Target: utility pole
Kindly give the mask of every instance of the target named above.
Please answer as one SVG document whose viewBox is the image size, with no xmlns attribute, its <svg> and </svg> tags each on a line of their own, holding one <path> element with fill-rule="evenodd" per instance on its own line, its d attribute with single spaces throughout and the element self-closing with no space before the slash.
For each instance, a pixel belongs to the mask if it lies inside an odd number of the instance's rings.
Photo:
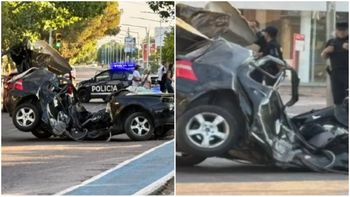
<svg viewBox="0 0 350 197">
<path fill-rule="evenodd" d="M 162 52 L 163 38 L 163 33 L 162 29 L 161 20 L 159 21 L 160 25 L 160 52 L 159 65 L 162 65 Z"/>
<path fill-rule="evenodd" d="M 327 1 L 326 4 L 327 4 L 327 8 L 326 27 L 326 40 L 330 39 L 335 29 L 336 17 L 336 9 L 335 11 L 336 4 L 335 2 L 331 2 Z M 333 105 L 333 100 L 331 88 L 330 76 L 327 73 L 326 80 L 326 100 L 327 106 L 329 106 Z M 327 65 L 330 65 L 330 61 L 328 57 L 327 61 Z"/>
<path fill-rule="evenodd" d="M 49 33 L 49 45 L 52 46 L 53 46 L 52 33 L 53 29 L 52 31 L 52 28 L 50 28 Z"/>
</svg>

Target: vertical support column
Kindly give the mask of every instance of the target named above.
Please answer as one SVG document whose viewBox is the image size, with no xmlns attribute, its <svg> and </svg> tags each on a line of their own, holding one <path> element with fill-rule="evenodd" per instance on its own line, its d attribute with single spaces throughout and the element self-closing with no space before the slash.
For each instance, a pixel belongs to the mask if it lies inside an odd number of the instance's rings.
<svg viewBox="0 0 350 197">
<path fill-rule="evenodd" d="M 330 39 L 332 35 L 332 33 L 335 29 L 336 13 L 335 6 L 336 6 L 335 2 L 327 2 L 327 8 L 326 27 L 326 32 L 327 30 L 326 36 L 326 40 Z M 326 91 L 327 95 L 326 96 L 326 100 L 327 106 L 331 106 L 334 103 L 331 90 L 331 83 L 329 75 L 327 73 L 326 82 Z M 328 58 L 327 61 L 327 65 L 330 65 L 330 62 Z"/>
<path fill-rule="evenodd" d="M 291 48 L 292 50 L 291 41 L 293 38 L 292 39 L 291 27 L 290 20 L 288 19 L 283 19 L 282 21 L 281 36 L 281 45 L 283 48 L 283 58 L 286 59 L 291 59 Z"/>
<path fill-rule="evenodd" d="M 299 64 L 298 74 L 300 78 L 301 82 L 308 83 L 310 80 L 310 55 L 311 35 L 311 12 L 309 11 L 302 11 L 301 14 L 300 29 L 300 33 L 304 35 L 305 37 L 305 45 L 304 50 L 299 52 L 299 57 L 298 66 Z"/>
</svg>

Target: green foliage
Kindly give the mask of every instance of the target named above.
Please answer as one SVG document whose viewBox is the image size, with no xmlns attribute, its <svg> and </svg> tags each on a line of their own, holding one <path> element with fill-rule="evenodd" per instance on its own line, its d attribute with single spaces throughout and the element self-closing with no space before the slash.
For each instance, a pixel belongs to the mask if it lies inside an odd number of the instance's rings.
<svg viewBox="0 0 350 197">
<path fill-rule="evenodd" d="M 159 14 L 160 17 L 165 20 L 174 19 L 175 15 L 174 1 L 150 1 L 146 3 L 150 6 L 149 7 L 156 13 Z"/>
<path fill-rule="evenodd" d="M 107 34 L 115 34 L 119 32 L 120 14 L 117 2 L 85 2 L 79 1 L 75 2 L 71 1 L 59 2 L 34 1 L 30 2 L 2 2 L 2 50 L 6 50 L 11 46 L 17 43 L 25 38 L 29 38 L 32 42 L 40 39 L 44 40 L 48 40 L 49 36 L 49 30 L 51 29 L 62 34 L 62 46 L 59 50 L 63 56 L 69 59 L 71 64 L 86 61 L 91 61 L 96 60 L 97 55 L 96 44 L 96 40 Z"/>
<path fill-rule="evenodd" d="M 162 49 L 162 60 L 167 61 L 165 62 L 173 63 L 174 61 L 174 29 L 171 29 L 173 30 L 169 33 L 168 33 L 164 39 L 164 45 Z"/>
<path fill-rule="evenodd" d="M 100 63 L 107 64 L 125 59 L 125 53 L 123 52 L 124 48 L 121 44 L 115 42 L 111 42 L 101 46 L 98 50 L 97 55 L 97 61 Z"/>
<path fill-rule="evenodd" d="M 16 43 L 26 37 L 33 41 L 40 39 L 43 39 L 43 35 L 47 34 L 50 29 L 56 29 L 63 28 L 67 26 L 71 25 L 83 19 L 79 14 L 71 11 L 65 6 L 61 6 L 54 2 L 48 2 L 38 1 L 36 2 L 2 2 L 2 40 L 3 42 L 2 49 L 6 49 L 10 46 Z"/>
<path fill-rule="evenodd" d="M 60 51 L 64 57 L 68 58 L 71 64 L 81 63 L 83 61 L 91 62 L 97 60 L 97 55 L 96 42 L 95 45 L 94 52 L 92 53 L 93 48 L 90 46 L 84 47 L 84 45 L 88 44 L 92 41 L 96 41 L 106 35 L 116 34 L 120 31 L 118 27 L 120 23 L 120 14 L 119 7 L 117 2 L 106 2 L 106 6 L 104 9 L 102 14 L 98 15 L 87 20 L 82 21 L 59 31 L 62 33 L 63 43 L 62 47 Z M 85 58 L 76 58 L 78 57 L 87 57 Z"/>
</svg>

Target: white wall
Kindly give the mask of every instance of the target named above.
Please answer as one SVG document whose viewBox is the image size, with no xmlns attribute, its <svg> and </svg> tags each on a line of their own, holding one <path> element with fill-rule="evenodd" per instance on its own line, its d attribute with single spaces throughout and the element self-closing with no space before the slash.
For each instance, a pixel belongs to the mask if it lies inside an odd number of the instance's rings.
<svg viewBox="0 0 350 197">
<path fill-rule="evenodd" d="M 301 14 L 300 29 L 300 33 L 304 35 L 305 37 L 305 45 L 304 50 L 299 52 L 299 65 L 298 72 L 301 82 L 309 83 L 310 67 L 310 60 L 311 56 L 310 52 L 311 40 L 311 19 L 312 19 L 310 11 L 302 11 Z"/>
</svg>

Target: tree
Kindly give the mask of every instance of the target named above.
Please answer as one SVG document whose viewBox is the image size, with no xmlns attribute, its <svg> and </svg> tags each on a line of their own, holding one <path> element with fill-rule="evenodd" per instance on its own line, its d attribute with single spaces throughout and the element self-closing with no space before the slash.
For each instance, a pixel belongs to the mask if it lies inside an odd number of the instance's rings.
<svg viewBox="0 0 350 197">
<path fill-rule="evenodd" d="M 96 45 L 98 39 L 106 35 L 115 34 L 119 32 L 120 16 L 120 11 L 117 2 L 107 2 L 106 6 L 103 11 L 103 13 L 94 17 L 65 28 L 61 30 L 63 39 L 62 46 L 60 51 L 64 57 L 68 58 L 70 63 L 72 64 L 84 62 L 92 62 L 93 60 L 97 60 L 97 52 Z"/>
<path fill-rule="evenodd" d="M 160 17 L 165 20 L 174 19 L 175 15 L 174 1 L 150 1 L 146 3 L 150 6 L 149 7 L 156 13 L 159 14 Z"/>
<path fill-rule="evenodd" d="M 102 13 L 104 7 L 106 7 L 106 2 L 51 2 L 35 1 L 33 2 L 2 2 L 2 50 L 6 49 L 26 37 L 33 41 L 40 39 L 48 39 L 48 34 L 50 29 L 60 29 L 71 25 Z"/>
<path fill-rule="evenodd" d="M 71 64 L 86 61 L 91 61 L 97 57 L 96 40 L 107 34 L 115 34 L 119 32 L 120 13 L 117 2 L 72 2 L 68 1 L 64 2 L 50 2 L 35 1 L 31 2 L 2 2 L 2 50 L 6 50 L 11 46 L 17 43 L 25 38 L 29 38 L 32 42 L 40 39 L 48 41 L 50 28 L 54 33 L 59 32 L 62 36 L 62 46 L 59 50 L 63 56 L 69 59 Z"/>
<path fill-rule="evenodd" d="M 162 60 L 166 61 L 167 62 L 171 62 L 171 64 L 174 60 L 174 29 L 171 29 L 173 30 L 169 33 L 167 33 L 165 38 L 164 39 L 164 45 L 162 49 Z"/>
</svg>

